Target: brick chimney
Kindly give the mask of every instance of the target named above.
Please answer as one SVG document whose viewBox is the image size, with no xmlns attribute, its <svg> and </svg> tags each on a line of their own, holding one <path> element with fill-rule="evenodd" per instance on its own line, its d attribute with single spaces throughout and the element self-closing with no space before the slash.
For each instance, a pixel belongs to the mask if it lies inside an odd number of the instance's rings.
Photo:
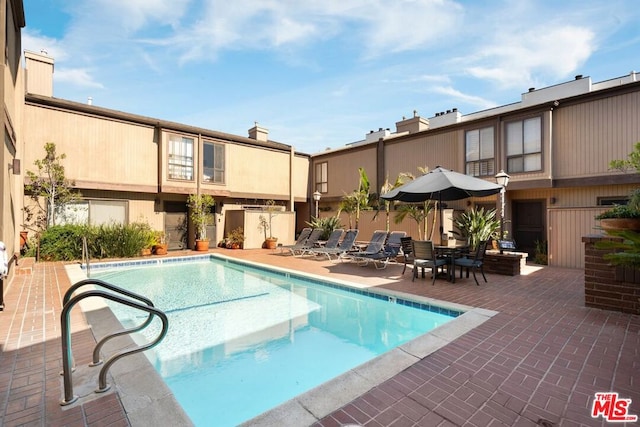
<svg viewBox="0 0 640 427">
<path fill-rule="evenodd" d="M 53 83 L 54 59 L 48 56 L 45 50 L 40 53 L 25 51 L 25 57 L 26 93 L 51 97 L 53 96 Z"/>
</svg>

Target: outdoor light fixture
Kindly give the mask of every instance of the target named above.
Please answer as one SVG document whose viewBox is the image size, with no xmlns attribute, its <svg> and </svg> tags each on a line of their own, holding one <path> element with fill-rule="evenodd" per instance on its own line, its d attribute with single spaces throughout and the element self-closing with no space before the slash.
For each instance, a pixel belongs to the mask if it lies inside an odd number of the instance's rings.
<svg viewBox="0 0 640 427">
<path fill-rule="evenodd" d="M 313 199 L 315 202 L 315 217 L 318 218 L 319 214 L 319 202 L 321 198 L 321 194 L 319 191 L 315 191 L 313 194 Z"/>
<path fill-rule="evenodd" d="M 504 227 L 505 205 L 505 198 L 506 188 L 509 182 L 510 176 L 502 170 L 495 175 L 496 183 L 502 187 L 500 191 L 501 198 L 501 202 L 500 233 L 500 239 L 504 238 Z M 502 249 L 500 251 L 502 254 Z"/>
</svg>

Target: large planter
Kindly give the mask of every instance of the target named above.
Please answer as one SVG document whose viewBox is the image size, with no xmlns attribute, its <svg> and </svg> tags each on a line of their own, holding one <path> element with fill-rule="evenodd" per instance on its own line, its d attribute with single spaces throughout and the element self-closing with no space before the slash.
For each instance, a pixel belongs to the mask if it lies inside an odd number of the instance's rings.
<svg viewBox="0 0 640 427">
<path fill-rule="evenodd" d="M 208 251 L 209 249 L 209 240 L 196 240 L 195 245 L 195 250 L 198 251 Z"/>
<path fill-rule="evenodd" d="M 265 240 L 265 244 L 264 244 L 266 249 L 276 249 L 277 245 L 277 238 L 268 238 Z"/>
<path fill-rule="evenodd" d="M 166 255 L 168 250 L 168 244 L 158 244 L 154 246 L 154 253 L 157 255 Z"/>
<path fill-rule="evenodd" d="M 603 230 L 608 231 L 620 231 L 629 230 L 639 232 L 640 230 L 640 218 L 606 218 L 600 220 L 600 225 Z"/>
</svg>

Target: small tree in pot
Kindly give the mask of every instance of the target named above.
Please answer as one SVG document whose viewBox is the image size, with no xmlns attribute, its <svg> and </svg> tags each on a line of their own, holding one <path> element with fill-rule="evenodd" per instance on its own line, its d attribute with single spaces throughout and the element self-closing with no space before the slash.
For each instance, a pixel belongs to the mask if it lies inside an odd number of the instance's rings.
<svg viewBox="0 0 640 427">
<path fill-rule="evenodd" d="M 265 236 L 265 240 L 263 244 L 263 248 L 272 249 L 276 248 L 277 238 L 272 235 L 272 219 L 276 216 L 279 209 L 274 200 L 268 200 L 266 204 L 267 217 L 260 215 L 259 220 L 259 226 L 263 231 Z M 269 234 L 267 238 L 267 231 L 269 231 Z"/>
<path fill-rule="evenodd" d="M 196 250 L 203 251 L 209 249 L 209 240 L 207 237 L 206 228 L 212 219 L 212 215 L 211 211 L 215 203 L 213 196 L 205 194 L 190 194 L 187 199 L 187 203 L 190 210 L 190 218 L 195 228 Z"/>
</svg>

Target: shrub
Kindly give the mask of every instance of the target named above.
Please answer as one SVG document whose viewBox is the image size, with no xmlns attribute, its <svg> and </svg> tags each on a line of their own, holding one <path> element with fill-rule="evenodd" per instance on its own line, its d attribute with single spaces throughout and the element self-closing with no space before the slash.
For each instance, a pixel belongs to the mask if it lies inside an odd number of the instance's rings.
<svg viewBox="0 0 640 427">
<path fill-rule="evenodd" d="M 313 228 L 319 228 L 323 229 L 323 233 L 320 237 L 320 240 L 327 240 L 332 231 L 339 228 L 343 227 L 340 222 L 340 218 L 337 216 L 330 216 L 332 217 L 317 218 L 313 218 L 312 222 L 307 222 L 308 225 Z"/>
<path fill-rule="evenodd" d="M 60 261 L 78 260 L 82 258 L 82 238 L 86 236 L 90 256 L 95 259 L 133 257 L 140 255 L 143 248 L 147 248 L 156 241 L 155 233 L 147 223 L 133 223 L 128 225 L 116 224 L 93 226 L 72 224 L 50 227 L 40 235 L 39 257 L 43 260 Z M 35 255 L 35 245 L 31 245 L 34 249 L 32 253 L 26 255 Z"/>
<path fill-rule="evenodd" d="M 629 205 L 615 205 L 614 207 L 596 216 L 595 219 L 601 220 L 602 219 L 627 218 L 640 218 L 640 210 L 636 209 Z"/>
</svg>

